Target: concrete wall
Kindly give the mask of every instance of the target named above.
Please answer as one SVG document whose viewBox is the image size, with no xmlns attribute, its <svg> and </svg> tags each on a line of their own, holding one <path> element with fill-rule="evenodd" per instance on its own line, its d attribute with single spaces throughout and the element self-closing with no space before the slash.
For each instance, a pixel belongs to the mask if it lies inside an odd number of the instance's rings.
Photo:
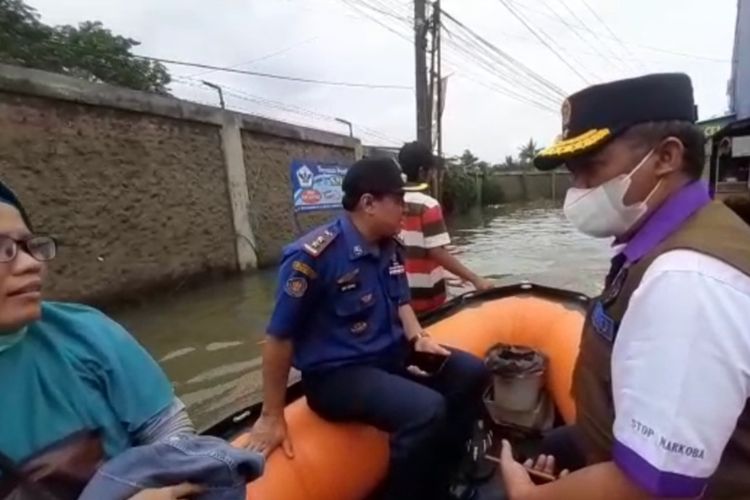
<svg viewBox="0 0 750 500">
<path fill-rule="evenodd" d="M 282 245 L 297 233 L 291 209 L 288 163 L 294 158 L 353 161 L 360 150 L 359 142 L 348 137 L 226 111 L 171 98 L 89 83 L 45 72 L 0 65 L 0 177 L 16 190 L 24 202 L 38 231 L 55 234 L 63 241 L 58 259 L 52 263 L 48 291 L 50 297 L 98 302 L 131 297 L 147 289 L 178 284 L 207 274 L 233 272 L 275 262 Z M 300 220 L 304 228 L 331 214 Z"/>
<path fill-rule="evenodd" d="M 542 199 L 560 199 L 564 197 L 566 191 L 570 186 L 570 178 L 566 173 L 558 172 L 511 172 L 507 173 L 494 173 L 484 178 L 485 188 L 485 193 L 489 192 L 495 194 L 494 198 L 500 203 L 507 203 L 523 201 L 532 201 Z M 492 203 L 489 196 L 486 202 Z"/>
</svg>

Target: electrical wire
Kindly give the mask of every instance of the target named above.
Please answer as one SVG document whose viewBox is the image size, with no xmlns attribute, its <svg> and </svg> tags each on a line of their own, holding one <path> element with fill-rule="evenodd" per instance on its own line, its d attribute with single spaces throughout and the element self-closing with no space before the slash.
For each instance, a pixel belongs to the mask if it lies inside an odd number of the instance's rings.
<svg viewBox="0 0 750 500">
<path fill-rule="evenodd" d="M 457 33 L 443 25 L 443 29 L 450 35 L 444 39 L 446 49 L 461 59 L 471 61 L 490 76 L 490 80 L 451 61 L 451 65 L 459 72 L 466 75 L 466 79 L 478 84 L 494 92 L 549 112 L 557 113 L 561 99 L 565 95 L 563 91 L 477 34 L 442 8 L 441 13 L 467 33 Z M 398 12 L 392 3 L 387 4 L 385 0 L 343 0 L 343 2 L 365 17 L 394 33 L 411 45 L 414 41 L 402 32 L 376 17 L 374 13 L 385 15 L 392 21 L 398 21 L 400 25 L 407 29 L 411 29 L 413 21 L 409 14 Z M 508 84 L 507 86 L 491 80 L 498 79 Z M 502 73 L 498 68 L 503 68 L 508 72 Z"/>
<path fill-rule="evenodd" d="M 629 54 L 633 56 L 629 49 L 623 42 L 609 26 L 589 4 L 586 0 L 580 0 L 584 5 L 593 15 L 604 27 L 612 37 L 613 39 L 617 41 L 622 48 Z"/>
<path fill-rule="evenodd" d="M 413 90 L 413 87 L 398 85 L 376 84 L 325 80 L 321 80 L 260 72 L 246 70 L 242 70 L 226 67 L 162 58 L 139 55 L 133 55 L 138 58 L 169 64 L 193 67 L 246 75 L 260 77 L 313 84 L 335 86 L 375 89 L 396 90 Z"/>
<path fill-rule="evenodd" d="M 564 98 L 567 94 L 556 85 L 529 68 L 520 61 L 514 58 L 498 47 L 490 42 L 450 14 L 443 9 L 441 12 L 445 17 L 453 22 L 468 33 L 474 38 L 483 46 L 491 51 L 498 57 L 498 61 L 505 67 L 511 71 L 515 72 L 520 71 L 537 84 L 548 89 L 552 93 Z"/>
<path fill-rule="evenodd" d="M 329 123 L 334 122 L 338 127 L 340 124 L 336 117 L 301 107 L 288 103 L 250 94 L 239 89 L 223 84 L 219 84 L 224 94 L 228 95 L 241 100 L 296 115 L 323 121 Z M 351 122 L 357 127 L 358 131 L 366 133 L 371 136 L 381 138 L 379 139 L 394 143 L 405 142 L 398 139 L 376 129 L 357 123 Z M 206 91 L 209 91 L 200 82 L 186 77 L 181 77 L 179 83 Z"/>
<path fill-rule="evenodd" d="M 513 8 L 506 0 L 497 0 L 503 4 L 510 13 L 518 20 L 545 46 L 562 62 L 574 73 L 587 84 L 591 84 L 591 82 L 574 66 L 549 43 L 544 38 L 540 33 L 543 33 L 542 29 L 538 32 L 517 12 Z"/>
<path fill-rule="evenodd" d="M 590 27 L 573 9 L 569 7 L 565 0 L 559 0 L 559 2 L 563 7 L 594 40 L 599 43 L 590 44 L 591 47 L 604 59 L 614 66 L 611 59 L 613 58 L 622 62 L 633 72 L 637 71 L 632 64 L 621 57 L 606 44 Z M 568 25 L 572 32 L 576 33 L 579 37 L 583 39 L 576 26 L 569 25 L 563 18 L 558 15 L 558 19 Z M 605 55 L 599 48 L 600 46 L 605 48 L 609 52 L 610 56 Z M 639 60 L 639 64 L 642 68 L 644 66 Z"/>
<path fill-rule="evenodd" d="M 233 69 L 257 63 L 283 54 L 319 38 L 319 36 L 313 36 L 292 45 L 286 47 L 280 50 L 275 51 L 260 57 L 259 57 L 230 66 L 227 68 Z M 208 70 L 184 76 L 194 78 L 215 72 L 218 70 Z"/>
</svg>

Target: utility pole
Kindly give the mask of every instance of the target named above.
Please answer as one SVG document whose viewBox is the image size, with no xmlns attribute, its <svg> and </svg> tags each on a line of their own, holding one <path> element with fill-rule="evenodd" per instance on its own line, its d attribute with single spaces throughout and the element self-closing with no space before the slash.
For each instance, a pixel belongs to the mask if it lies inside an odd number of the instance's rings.
<svg viewBox="0 0 750 500">
<path fill-rule="evenodd" d="M 431 148 L 432 147 L 430 105 L 430 98 L 428 89 L 426 56 L 427 40 L 426 40 L 428 24 L 426 18 L 426 0 L 414 0 L 414 35 L 415 57 L 415 79 L 417 122 L 417 141 Z"/>
<path fill-rule="evenodd" d="M 442 146 L 443 139 L 442 134 L 442 115 L 444 106 L 444 102 L 442 72 L 442 38 L 441 34 L 442 30 L 441 21 L 441 0 L 436 0 L 433 5 L 434 11 L 434 28 L 433 35 L 436 39 L 437 63 L 437 117 L 436 131 L 437 141 L 437 155 L 442 158 L 443 149 Z"/>
</svg>

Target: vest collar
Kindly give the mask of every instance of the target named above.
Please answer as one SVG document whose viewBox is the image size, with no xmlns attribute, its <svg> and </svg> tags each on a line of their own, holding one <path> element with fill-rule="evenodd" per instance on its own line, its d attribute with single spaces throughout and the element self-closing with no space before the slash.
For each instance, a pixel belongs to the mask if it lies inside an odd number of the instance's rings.
<svg viewBox="0 0 750 500">
<path fill-rule="evenodd" d="M 625 256 L 628 264 L 637 262 L 674 232 L 688 219 L 711 201 L 707 185 L 702 181 L 696 181 L 685 186 L 679 191 L 674 194 L 654 213 L 628 242 L 622 252 Z"/>
</svg>

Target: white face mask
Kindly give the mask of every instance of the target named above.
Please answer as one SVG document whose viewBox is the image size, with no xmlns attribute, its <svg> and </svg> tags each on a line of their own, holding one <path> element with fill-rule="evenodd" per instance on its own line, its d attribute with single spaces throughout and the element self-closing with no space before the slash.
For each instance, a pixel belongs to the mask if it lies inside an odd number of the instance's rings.
<svg viewBox="0 0 750 500">
<path fill-rule="evenodd" d="M 629 174 L 622 174 L 608 181 L 597 187 L 587 189 L 571 188 L 567 191 L 563 209 L 567 218 L 579 231 L 590 236 L 598 238 L 620 236 L 626 233 L 647 211 L 647 203 L 658 187 L 658 183 L 644 200 L 629 206 L 624 205 L 624 197 L 631 184 L 631 178 L 653 154 L 653 148 Z"/>
</svg>

